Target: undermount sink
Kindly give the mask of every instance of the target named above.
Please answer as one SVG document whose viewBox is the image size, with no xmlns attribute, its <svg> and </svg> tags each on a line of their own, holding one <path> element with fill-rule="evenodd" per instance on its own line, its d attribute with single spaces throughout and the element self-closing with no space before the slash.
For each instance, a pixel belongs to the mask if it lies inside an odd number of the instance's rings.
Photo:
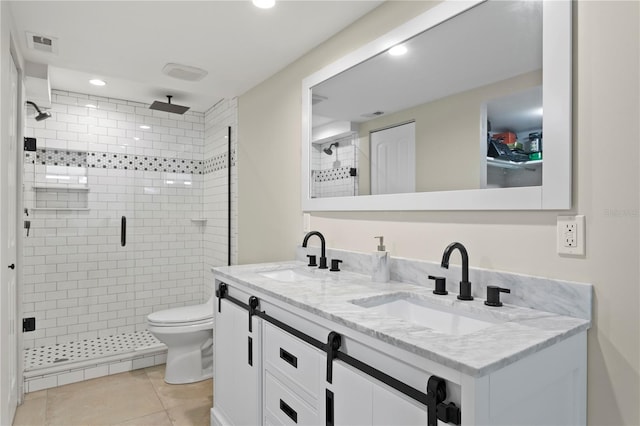
<svg viewBox="0 0 640 426">
<path fill-rule="evenodd" d="M 321 279 L 321 277 L 316 277 L 309 273 L 304 273 L 300 271 L 291 269 L 282 269 L 278 270 L 274 270 L 262 272 L 259 272 L 259 275 L 268 278 L 279 281 L 290 282 L 296 282 Z"/>
<path fill-rule="evenodd" d="M 371 311 L 381 315 L 397 318 L 429 328 L 442 333 L 454 335 L 464 335 L 478 331 L 502 322 L 498 319 L 479 313 L 463 312 L 454 308 L 437 304 L 406 294 L 401 294 L 388 297 L 350 301 L 354 304 L 366 308 Z"/>
</svg>

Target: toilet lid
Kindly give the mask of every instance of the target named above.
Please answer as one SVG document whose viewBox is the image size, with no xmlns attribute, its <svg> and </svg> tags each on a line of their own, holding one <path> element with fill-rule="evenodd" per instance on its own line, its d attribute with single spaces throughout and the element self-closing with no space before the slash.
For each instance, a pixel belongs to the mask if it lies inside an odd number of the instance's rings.
<svg viewBox="0 0 640 426">
<path fill-rule="evenodd" d="M 208 304 L 200 304 L 202 305 L 197 305 L 181 307 L 158 311 L 150 314 L 147 316 L 149 322 L 163 324 L 174 324 L 183 323 L 202 322 L 213 318 L 213 306 Z"/>
</svg>

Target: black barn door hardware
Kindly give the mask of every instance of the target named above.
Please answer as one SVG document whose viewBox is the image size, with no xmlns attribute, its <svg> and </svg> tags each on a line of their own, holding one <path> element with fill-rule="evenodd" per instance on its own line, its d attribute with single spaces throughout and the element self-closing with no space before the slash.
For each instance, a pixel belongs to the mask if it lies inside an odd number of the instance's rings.
<svg viewBox="0 0 640 426">
<path fill-rule="evenodd" d="M 251 296 L 249 299 L 249 304 L 248 302 L 249 310 L 248 309 L 249 317 L 249 332 L 252 332 L 252 318 L 256 313 L 259 306 L 259 300 L 256 296 Z"/>
<path fill-rule="evenodd" d="M 334 332 L 330 332 L 327 339 L 326 349 L 327 357 L 326 375 L 326 379 L 328 383 L 332 383 L 332 370 L 333 360 L 337 357 L 339 349 L 341 345 L 341 337 L 338 333 Z"/>
</svg>

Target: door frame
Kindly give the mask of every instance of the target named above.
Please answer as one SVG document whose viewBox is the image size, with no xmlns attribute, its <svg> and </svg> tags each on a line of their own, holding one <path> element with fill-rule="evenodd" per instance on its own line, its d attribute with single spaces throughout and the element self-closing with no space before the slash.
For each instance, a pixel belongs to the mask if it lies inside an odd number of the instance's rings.
<svg viewBox="0 0 640 426">
<path fill-rule="evenodd" d="M 13 133 L 15 140 L 15 177 L 15 194 L 11 194 L 15 199 L 15 220 L 9 224 L 6 204 L 10 195 L 8 191 L 4 191 L 0 197 L 0 220 L 8 227 L 15 227 L 15 246 L 11 251 L 5 246 L 2 257 L 2 273 L 1 285 L 6 285 L 5 267 L 11 263 L 15 263 L 14 278 L 15 289 L 11 299 L 1 302 L 7 307 L 13 305 L 13 315 L 11 319 L 13 324 L 15 337 L 11 334 L 7 335 L 8 340 L 2 343 L 8 346 L 2 350 L 6 354 L 11 353 L 9 360 L 1 362 L 6 366 L 5 362 L 13 363 L 9 370 L 2 372 L 10 376 L 15 367 L 15 388 L 5 389 L 6 393 L 2 398 L 2 410 L 9 409 L 1 418 L 12 423 L 17 406 L 23 402 L 24 391 L 23 361 L 20 349 L 23 343 L 20 321 L 22 314 L 21 304 L 23 283 L 22 272 L 24 262 L 22 254 L 23 245 L 22 236 L 23 176 L 23 153 L 24 121 L 26 114 L 24 103 L 25 95 L 23 63 L 21 56 L 16 48 L 12 34 L 9 34 L 8 52 L 3 57 L 1 85 L 5 91 L 11 91 L 6 102 L 1 110 L 0 136 L 3 145 L 10 142 L 3 139 Z M 8 237 L 1 230 L 0 240 L 3 245 Z M 4 178 L 7 171 L 0 164 L 0 172 Z M 13 69 L 15 69 L 15 99 L 12 85 L 14 81 Z M 9 401 L 10 407 L 4 406 Z M 11 115 L 16 118 L 10 120 Z M 9 126 L 16 127 L 9 130 Z"/>
</svg>

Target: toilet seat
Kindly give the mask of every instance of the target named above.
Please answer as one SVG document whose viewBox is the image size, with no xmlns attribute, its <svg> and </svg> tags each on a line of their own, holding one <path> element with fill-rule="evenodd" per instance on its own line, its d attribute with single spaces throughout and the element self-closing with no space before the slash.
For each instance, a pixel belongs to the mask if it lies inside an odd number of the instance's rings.
<svg viewBox="0 0 640 426">
<path fill-rule="evenodd" d="M 175 327 L 213 323 L 213 317 L 212 306 L 208 304 L 202 304 L 200 305 L 188 306 L 175 308 L 154 312 L 148 315 L 147 318 L 148 324 L 159 327 Z"/>
</svg>

